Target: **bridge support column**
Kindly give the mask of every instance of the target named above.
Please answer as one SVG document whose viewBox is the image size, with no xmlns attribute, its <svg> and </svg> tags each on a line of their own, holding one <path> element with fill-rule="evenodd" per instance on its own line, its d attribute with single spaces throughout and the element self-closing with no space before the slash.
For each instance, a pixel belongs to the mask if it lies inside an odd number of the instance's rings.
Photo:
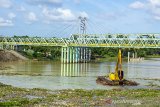
<svg viewBox="0 0 160 107">
<path fill-rule="evenodd" d="M 76 59 L 77 52 L 76 51 L 77 47 L 73 47 L 73 63 L 76 63 L 77 62 Z"/>
<path fill-rule="evenodd" d="M 135 54 L 133 52 L 132 54 L 132 58 L 135 58 Z"/>
<path fill-rule="evenodd" d="M 80 62 L 80 49 L 81 48 L 77 47 L 77 53 L 76 51 L 77 57 L 77 62 Z"/>
<path fill-rule="evenodd" d="M 68 62 L 67 61 L 67 47 L 64 47 L 64 63 Z"/>
<path fill-rule="evenodd" d="M 84 48 L 83 60 L 84 64 L 86 61 L 86 48 Z"/>
<path fill-rule="evenodd" d="M 89 49 L 89 59 L 87 60 L 91 61 L 91 49 Z"/>
<path fill-rule="evenodd" d="M 67 63 L 67 54 L 68 56 L 67 51 L 67 47 L 62 47 L 61 50 L 61 62 L 63 63 Z"/>
<path fill-rule="evenodd" d="M 128 52 L 128 63 L 130 60 L 130 52 Z"/>
<path fill-rule="evenodd" d="M 78 47 L 75 47 L 75 53 L 74 51 L 75 55 L 75 63 L 79 62 L 78 61 Z"/>
<path fill-rule="evenodd" d="M 61 62 L 64 63 L 76 63 L 80 62 L 85 63 L 90 61 L 91 55 L 91 50 L 89 48 L 83 47 L 62 47 L 61 52 Z"/>
<path fill-rule="evenodd" d="M 76 48 L 72 47 L 72 57 L 73 61 L 71 62 L 75 63 L 75 49 Z"/>
<path fill-rule="evenodd" d="M 71 53 L 69 53 L 70 59 L 69 63 L 73 63 L 73 47 L 67 47 L 69 48 L 69 52 Z"/>
<path fill-rule="evenodd" d="M 14 50 L 15 49 L 13 44 L 12 46 L 11 44 L 11 50 Z"/>
<path fill-rule="evenodd" d="M 80 62 L 83 62 L 83 48 L 80 48 Z"/>
<path fill-rule="evenodd" d="M 71 48 L 67 47 L 67 53 L 66 51 L 67 57 L 67 63 L 70 63 L 70 49 Z"/>
<path fill-rule="evenodd" d="M 135 54 L 135 58 L 138 58 L 137 53 L 136 51 Z"/>
<path fill-rule="evenodd" d="M 85 48 L 85 53 L 86 51 L 85 58 L 85 62 L 87 63 L 88 62 L 87 58 L 88 54 L 88 48 Z"/>
<path fill-rule="evenodd" d="M 64 63 L 64 48 L 62 46 L 61 51 L 61 62 Z"/>
<path fill-rule="evenodd" d="M 137 52 L 133 52 L 132 54 L 132 58 L 137 58 L 138 56 L 137 57 Z"/>
</svg>

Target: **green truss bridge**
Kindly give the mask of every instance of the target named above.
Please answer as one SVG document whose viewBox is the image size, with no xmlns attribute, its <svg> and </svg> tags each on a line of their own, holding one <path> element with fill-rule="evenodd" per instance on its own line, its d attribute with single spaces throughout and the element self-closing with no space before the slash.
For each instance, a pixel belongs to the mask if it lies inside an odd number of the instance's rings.
<svg viewBox="0 0 160 107">
<path fill-rule="evenodd" d="M 68 38 L 52 38 L 34 37 L 25 37 L 27 38 L 21 37 L 0 37 L 0 44 L 2 48 L 2 45 L 24 45 L 41 46 L 60 46 L 65 47 L 63 46 L 76 47 L 108 47 L 127 48 L 160 48 L 160 34 L 104 34 L 100 35 L 92 34 L 88 35 L 74 34 L 76 35 L 72 35 Z"/>
<path fill-rule="evenodd" d="M 160 48 L 160 34 L 98 34 L 100 35 L 94 34 L 75 34 L 73 35 L 72 35 L 68 38 L 53 38 L 33 37 L 0 37 L 0 48 L 3 49 L 8 46 L 12 47 L 25 45 L 36 46 L 58 46 L 62 47 L 61 56 L 61 61 L 64 63 L 86 62 L 89 62 L 91 58 L 91 52 L 90 47 L 105 47 L 128 48 Z"/>
</svg>

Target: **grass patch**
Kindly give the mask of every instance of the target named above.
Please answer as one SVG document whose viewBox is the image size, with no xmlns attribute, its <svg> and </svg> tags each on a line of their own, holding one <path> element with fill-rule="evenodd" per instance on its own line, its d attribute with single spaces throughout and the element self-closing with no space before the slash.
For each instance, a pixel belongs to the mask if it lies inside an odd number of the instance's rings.
<svg viewBox="0 0 160 107">
<path fill-rule="evenodd" d="M 18 88 L 10 86 L 4 84 L 0 84 L 3 86 L 1 87 L 0 88 L 0 99 L 4 99 L 2 100 L 0 100 L 0 107 L 7 107 L 16 106 L 20 107 L 27 106 L 27 107 L 34 106 L 60 106 L 106 106 L 107 99 L 115 100 L 130 100 L 128 99 L 135 100 L 139 99 L 144 103 L 140 103 L 141 106 L 156 106 L 160 105 L 159 101 L 160 97 L 160 90 L 142 89 L 134 89 L 128 90 L 124 89 L 114 90 L 89 90 L 77 89 L 71 90 L 73 89 L 63 90 L 55 90 L 55 91 L 43 89 L 36 88 L 34 89 L 28 89 Z M 119 105 L 126 106 L 130 106 L 130 103 L 124 103 Z M 33 98 L 28 98 L 31 96 Z M 120 104 L 116 104 L 117 106 Z M 25 96 L 30 96 L 28 97 Z"/>
</svg>

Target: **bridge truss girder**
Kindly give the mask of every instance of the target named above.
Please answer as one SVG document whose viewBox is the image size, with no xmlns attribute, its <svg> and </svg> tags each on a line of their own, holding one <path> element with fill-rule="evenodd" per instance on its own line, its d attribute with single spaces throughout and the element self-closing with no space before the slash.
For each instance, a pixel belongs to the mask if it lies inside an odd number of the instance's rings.
<svg viewBox="0 0 160 107">
<path fill-rule="evenodd" d="M 112 34 L 94 35 L 81 35 L 75 34 L 77 35 L 71 35 L 71 37 L 69 38 L 50 38 L 32 37 L 27 38 L 9 37 L 0 37 L 0 45 L 24 45 L 41 46 L 63 46 L 82 47 L 109 47 L 128 48 L 160 48 L 160 34 Z"/>
</svg>

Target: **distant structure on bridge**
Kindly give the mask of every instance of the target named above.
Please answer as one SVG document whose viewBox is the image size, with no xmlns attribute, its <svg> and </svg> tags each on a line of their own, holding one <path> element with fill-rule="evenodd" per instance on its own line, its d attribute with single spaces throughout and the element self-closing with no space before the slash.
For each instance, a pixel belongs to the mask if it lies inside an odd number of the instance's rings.
<svg viewBox="0 0 160 107">
<path fill-rule="evenodd" d="M 83 17 L 79 17 L 79 33 L 77 34 L 73 34 L 68 38 L 52 38 L 32 37 L 0 37 L 0 49 L 14 49 L 15 46 L 27 45 L 34 46 L 61 46 L 61 62 L 64 63 L 72 63 L 85 62 L 89 62 L 91 58 L 91 51 L 90 47 L 106 47 L 111 48 L 109 47 L 120 48 L 160 48 L 160 34 L 114 34 L 87 34 L 87 18 Z"/>
<path fill-rule="evenodd" d="M 61 62 L 66 63 L 85 62 L 83 63 L 88 62 L 91 60 L 91 51 L 89 47 L 85 46 L 81 47 L 82 46 L 62 46 L 61 55 Z M 77 38 L 77 39 L 80 38 L 85 38 L 86 32 L 86 24 L 87 18 L 85 17 L 79 17 L 80 26 L 79 31 L 79 35 L 73 36 L 72 35 L 73 39 L 72 37 L 73 40 Z M 79 37 L 76 37 L 77 36 Z"/>
</svg>

